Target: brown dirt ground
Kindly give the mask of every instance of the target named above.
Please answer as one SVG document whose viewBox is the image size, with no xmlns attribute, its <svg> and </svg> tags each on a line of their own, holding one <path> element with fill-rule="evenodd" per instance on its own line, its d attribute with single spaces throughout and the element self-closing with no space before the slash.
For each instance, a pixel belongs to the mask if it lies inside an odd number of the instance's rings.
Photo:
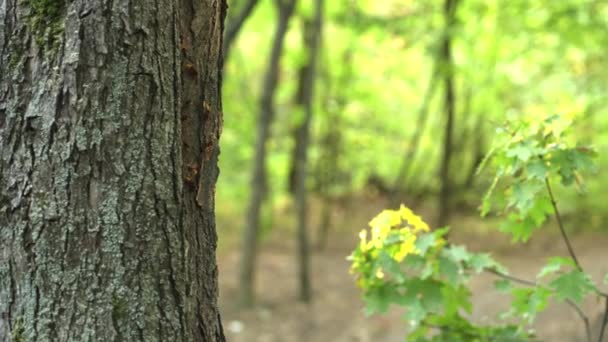
<svg viewBox="0 0 608 342">
<path fill-rule="evenodd" d="M 295 250 L 291 233 L 278 229 L 261 244 L 262 252 L 258 259 L 257 292 L 257 303 L 254 308 L 243 310 L 237 306 L 238 264 L 239 257 L 237 248 L 223 248 L 219 256 L 220 278 L 220 302 L 227 339 L 232 342 L 347 342 L 404 341 L 407 324 L 402 318 L 403 310 L 394 306 L 388 314 L 366 317 L 363 313 L 363 305 L 358 291 L 348 270 L 349 264 L 346 258 L 356 243 L 357 233 L 385 204 L 381 201 L 370 199 L 362 199 L 334 213 L 335 227 L 331 234 L 327 248 L 322 251 L 314 250 L 312 257 L 314 300 L 309 305 L 297 302 L 295 259 Z M 565 255 L 565 247 L 557 235 L 548 233 L 536 236 L 526 246 L 513 246 L 507 237 L 499 233 L 490 232 L 475 215 L 459 215 L 453 218 L 452 238 L 457 242 L 467 244 L 472 251 L 491 251 L 496 258 L 509 268 L 511 274 L 533 280 L 544 260 L 551 255 Z M 534 328 L 542 341 L 582 341 L 582 322 L 573 310 L 565 304 L 552 304 L 537 318 Z M 608 236 L 596 234 L 578 235 L 571 240 L 584 267 L 599 284 L 608 270 L 607 254 Z M 480 322 L 491 322 L 497 314 L 507 307 L 510 298 L 498 294 L 493 287 L 494 278 L 490 276 L 481 276 L 474 279 L 471 285 L 474 296 L 473 318 Z M 597 334 L 603 303 L 595 299 L 589 299 L 583 306 Z M 424 217 L 425 208 L 418 210 Z"/>
</svg>

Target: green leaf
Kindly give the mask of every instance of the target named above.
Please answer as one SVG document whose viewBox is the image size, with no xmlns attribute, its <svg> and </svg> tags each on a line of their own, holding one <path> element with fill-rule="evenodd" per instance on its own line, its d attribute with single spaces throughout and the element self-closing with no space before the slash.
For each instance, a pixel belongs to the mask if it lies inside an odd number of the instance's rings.
<svg viewBox="0 0 608 342">
<path fill-rule="evenodd" d="M 470 267 L 478 274 L 486 269 L 492 269 L 501 268 L 502 266 L 498 264 L 495 260 L 493 260 L 489 254 L 485 253 L 478 253 L 480 254 L 475 254 L 470 258 L 469 263 Z"/>
<path fill-rule="evenodd" d="M 464 246 L 454 246 L 454 245 L 444 250 L 445 251 L 445 255 L 452 261 L 457 263 L 469 260 L 471 258 L 471 254 L 469 253 L 468 252 Z"/>
<path fill-rule="evenodd" d="M 383 249 L 378 255 L 377 264 L 385 273 L 389 273 L 394 280 L 399 283 L 405 281 L 405 276 L 401 269 L 399 264 Z"/>
<path fill-rule="evenodd" d="M 424 280 L 425 279 L 427 279 L 433 276 L 436 272 L 435 264 L 431 262 L 427 262 L 424 267 L 420 273 L 420 278 Z"/>
<path fill-rule="evenodd" d="M 418 237 L 417 238 L 415 242 L 415 246 L 417 250 L 421 255 L 425 255 L 430 248 L 436 244 L 437 240 L 435 234 L 431 233 L 429 234 L 424 234 Z"/>
<path fill-rule="evenodd" d="M 468 313 L 472 313 L 471 293 L 468 287 L 464 285 L 454 286 L 449 285 L 451 284 L 447 284 L 444 286 L 442 291 L 445 304 L 444 305 L 444 309 L 447 314 L 456 314 L 461 309 Z"/>
<path fill-rule="evenodd" d="M 547 215 L 553 212 L 553 208 L 550 200 L 548 196 L 544 195 L 537 198 L 532 206 L 526 214 L 536 227 L 540 227 L 546 221 Z"/>
<path fill-rule="evenodd" d="M 544 180 L 547 176 L 549 169 L 547 166 L 545 161 L 541 159 L 535 159 L 530 162 L 527 166 L 527 170 L 531 178 L 539 180 Z"/>
<path fill-rule="evenodd" d="M 525 140 L 520 143 L 516 144 L 515 146 L 510 148 L 505 152 L 508 157 L 515 157 L 523 162 L 527 162 L 532 156 L 538 154 L 541 150 L 535 146 L 535 142 L 529 140 Z"/>
<path fill-rule="evenodd" d="M 537 278 L 541 278 L 547 275 L 557 273 L 563 266 L 576 267 L 576 265 L 571 258 L 557 257 L 553 257 L 548 260 L 547 264 L 543 267 L 539 273 L 538 272 Z"/>
<path fill-rule="evenodd" d="M 593 156 L 594 158 L 594 153 L 591 149 L 578 147 L 580 148 L 565 148 L 554 151 L 551 162 L 558 171 L 558 172 L 561 177 L 562 184 L 566 186 L 572 184 L 576 179 L 576 172 L 581 171 L 592 170 L 594 167 Z"/>
<path fill-rule="evenodd" d="M 419 324 L 426 316 L 428 312 L 421 304 L 420 302 L 415 302 L 413 303 L 407 307 L 407 311 L 405 315 L 405 318 L 409 321 L 414 324 Z"/>
<path fill-rule="evenodd" d="M 517 288 L 512 290 L 511 293 L 513 295 L 514 299 L 512 303 L 512 312 L 521 316 L 531 324 L 533 322 L 537 314 L 545 309 L 549 299 L 551 296 L 551 291 L 542 287 L 537 287 L 533 288 Z"/>
<path fill-rule="evenodd" d="M 512 235 L 514 242 L 520 241 L 524 242 L 528 240 L 534 232 L 534 231 L 540 227 L 536 223 L 533 218 L 529 217 L 524 217 L 522 218 L 519 214 L 511 213 L 503 223 L 499 227 L 500 231 L 506 232 Z"/>
<path fill-rule="evenodd" d="M 577 270 L 574 270 L 559 276 L 551 282 L 548 285 L 555 290 L 557 298 L 561 300 L 571 300 L 579 304 L 587 294 L 593 291 L 595 287 L 588 275 Z"/>
<path fill-rule="evenodd" d="M 428 279 L 410 279 L 404 283 L 405 292 L 404 297 L 405 295 L 410 302 L 420 302 L 424 308 L 428 311 L 438 310 L 441 306 L 442 302 L 442 298 L 441 291 L 442 283 L 436 280 L 430 278 Z"/>
<path fill-rule="evenodd" d="M 403 261 L 404 266 L 417 272 L 421 271 L 425 266 L 427 262 L 424 256 L 415 254 L 409 254 Z"/>
<path fill-rule="evenodd" d="M 449 231 L 450 230 L 449 227 L 442 227 L 444 228 L 440 228 L 433 231 L 433 234 L 437 240 L 444 237 Z"/>
<path fill-rule="evenodd" d="M 502 279 L 494 281 L 494 287 L 500 292 L 505 293 L 509 292 L 512 288 L 512 282 L 508 280 L 504 279 Z"/>
<path fill-rule="evenodd" d="M 429 332 L 430 328 L 425 325 L 422 325 L 418 324 L 418 322 L 410 320 L 410 324 L 415 328 L 407 335 L 407 341 L 418 342 L 426 342 L 429 340 L 425 337 Z M 407 313 L 404 318 L 409 321 L 409 317 Z"/>
<path fill-rule="evenodd" d="M 462 271 L 460 267 L 460 264 L 447 257 L 443 255 L 439 257 L 439 272 L 441 276 L 445 277 L 448 283 L 455 284 L 461 283 L 463 281 L 462 276 Z"/>
<path fill-rule="evenodd" d="M 519 182 L 513 185 L 512 190 L 512 194 L 509 201 L 509 206 L 515 206 L 518 210 L 522 212 L 526 212 L 535 205 L 535 199 L 539 193 L 544 189 L 544 183 L 529 181 L 525 181 Z"/>
<path fill-rule="evenodd" d="M 390 304 L 391 293 L 393 290 L 388 286 L 380 286 L 369 290 L 364 296 L 364 300 L 366 305 L 365 310 L 366 315 L 370 315 L 374 313 L 384 313 L 387 311 Z"/>
</svg>

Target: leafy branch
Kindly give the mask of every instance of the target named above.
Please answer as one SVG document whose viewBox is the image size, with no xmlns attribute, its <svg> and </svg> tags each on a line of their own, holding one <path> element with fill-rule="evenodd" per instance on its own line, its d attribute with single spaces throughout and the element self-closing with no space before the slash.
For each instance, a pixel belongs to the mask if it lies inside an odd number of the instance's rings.
<svg viewBox="0 0 608 342">
<path fill-rule="evenodd" d="M 535 118 L 511 123 L 498 130 L 499 139 L 480 167 L 490 164 L 495 168 L 495 176 L 482 204 L 482 215 L 489 213 L 494 202 L 500 204 L 500 212 L 507 217 L 500 229 L 512 235 L 514 241 L 526 241 L 545 223 L 548 217 L 553 216 L 569 253 L 569 258 L 552 257 L 537 275 L 538 282 L 509 275 L 505 268 L 491 258 L 489 254 L 468 252 L 465 247 L 450 244 L 445 239 L 448 229 L 433 230 L 418 216 L 403 205 L 399 210 L 385 210 L 370 222 L 370 234 L 365 230 L 360 233 L 361 242 L 349 258 L 352 262 L 351 272 L 356 274 L 358 286 L 362 289 L 367 305 L 368 312 L 385 312 L 391 303 L 407 307 L 408 318 L 415 326 L 409 336 L 414 341 L 430 340 L 468 340 L 473 339 L 481 341 L 501 339 L 516 340 L 528 340 L 532 337 L 523 328 L 532 324 L 538 313 L 544 310 L 549 300 L 554 299 L 565 302 L 577 313 L 583 324 L 587 341 L 592 342 L 590 320 L 579 304 L 591 293 L 606 299 L 606 305 L 599 334 L 599 342 L 603 339 L 608 321 L 608 295 L 597 288 L 590 276 L 585 273 L 568 236 L 550 180 L 559 177 L 563 185 L 580 184 L 580 172 L 592 169 L 595 152 L 589 147 L 570 147 L 563 136 L 572 122 L 557 115 L 544 118 Z M 510 310 L 505 314 L 518 316 L 523 320 L 516 325 L 477 326 L 460 315 L 461 311 L 472 313 L 471 293 L 468 288 L 470 277 L 481 272 L 490 273 L 502 279 L 496 289 L 509 291 L 513 298 Z M 511 287 L 512 282 L 526 287 Z M 494 191 L 502 187 L 504 191 Z"/>
<path fill-rule="evenodd" d="M 570 299 L 566 299 L 566 303 L 576 312 L 579 317 L 583 322 L 585 330 L 586 338 L 588 342 L 592 341 L 590 324 L 588 316 L 584 313 L 580 306 Z M 542 286 L 536 282 L 524 279 L 506 274 L 494 269 L 486 269 L 487 272 L 503 279 L 524 285 L 536 288 Z"/>
</svg>

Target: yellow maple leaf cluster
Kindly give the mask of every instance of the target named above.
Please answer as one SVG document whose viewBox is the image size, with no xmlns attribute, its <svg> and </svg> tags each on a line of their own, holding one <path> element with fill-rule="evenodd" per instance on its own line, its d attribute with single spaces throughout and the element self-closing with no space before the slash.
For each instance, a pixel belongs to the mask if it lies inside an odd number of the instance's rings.
<svg viewBox="0 0 608 342">
<path fill-rule="evenodd" d="M 368 242 L 368 234 L 367 230 L 362 230 L 359 235 L 360 241 L 360 247 L 364 252 L 373 249 L 381 249 L 387 244 L 398 245 L 393 249 L 392 257 L 399 262 L 403 260 L 408 254 L 417 253 L 415 246 L 417 233 L 428 232 L 430 229 L 427 223 L 410 209 L 401 204 L 400 210 L 384 210 L 370 221 L 369 225 L 371 229 L 371 236 Z M 387 240 L 389 234 L 398 230 L 400 238 L 396 242 Z M 382 273 L 378 272 L 378 277 L 382 279 Z"/>
</svg>

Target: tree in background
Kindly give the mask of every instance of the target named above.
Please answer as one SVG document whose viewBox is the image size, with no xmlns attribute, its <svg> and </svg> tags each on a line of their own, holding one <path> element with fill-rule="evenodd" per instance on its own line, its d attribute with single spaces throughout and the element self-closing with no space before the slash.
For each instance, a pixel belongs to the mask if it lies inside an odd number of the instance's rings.
<svg viewBox="0 0 608 342">
<path fill-rule="evenodd" d="M 251 181 L 251 194 L 247 211 L 243 239 L 242 256 L 240 276 L 240 300 L 242 305 L 252 306 L 254 298 L 254 279 L 261 211 L 263 201 L 268 189 L 268 184 L 266 167 L 267 143 L 270 136 L 270 127 L 274 117 L 274 97 L 278 82 L 280 62 L 285 36 L 288 29 L 288 25 L 294 11 L 296 0 L 276 0 L 275 4 L 278 12 L 278 20 L 267 68 L 264 76 L 259 106 L 259 117 L 257 123 L 257 138 L 255 148 L 255 155 L 253 171 Z"/>
<path fill-rule="evenodd" d="M 2 1 L 0 20 L 0 136 L 0 341 L 225 341 L 216 300 L 218 292 L 216 258 L 215 203 L 214 199 L 222 115 L 221 88 L 222 36 L 226 5 L 224 1 L 115 0 L 111 1 L 15 1 Z"/>
<path fill-rule="evenodd" d="M 325 223 L 332 213 L 339 229 L 342 210 L 362 198 L 377 206 L 385 200 L 383 191 L 370 192 L 365 183 L 375 175 L 380 186 L 399 178 L 394 187 L 404 189 L 395 201 L 444 212 L 458 208 L 458 215 L 467 213 L 478 204 L 479 194 L 491 179 L 475 172 L 494 135 L 494 127 L 508 118 L 550 113 L 585 111 L 590 120 L 576 123 L 579 134 L 588 130 L 583 125 L 605 129 L 608 122 L 602 112 L 606 101 L 600 89 L 607 73 L 600 67 L 605 57 L 605 5 L 571 0 L 556 2 L 515 0 L 505 4 L 499 1 L 459 1 L 456 9 L 449 11 L 445 8 L 457 6 L 454 0 L 408 1 L 388 0 L 381 4 L 373 0 L 351 1 L 326 2 L 324 29 L 332 41 L 325 47 L 319 73 L 328 72 L 317 85 L 332 84 L 331 95 L 316 101 L 308 148 L 310 163 L 316 166 L 308 179 L 312 201 L 309 221 L 314 222 L 317 213 Z M 242 171 L 256 160 L 255 142 L 259 135 L 252 127 L 259 124 L 260 106 L 244 99 L 257 99 L 268 92 L 257 84 L 266 72 L 277 18 L 275 2 L 258 1 L 230 53 L 225 91 L 230 100 L 223 146 L 229 156 L 222 159 L 225 180 L 220 194 L 227 230 L 253 222 L 239 212 L 247 210 L 246 199 L 257 187 L 248 187 L 251 175 Z M 293 194 L 286 191 L 289 178 L 295 191 L 295 172 L 294 126 L 299 126 L 305 118 L 304 110 L 294 110 L 294 96 L 300 86 L 299 68 L 308 62 L 300 25 L 292 25 L 287 32 L 281 56 L 280 79 L 273 94 L 274 114 L 271 132 L 266 139 L 264 180 L 272 205 L 262 205 L 261 223 L 255 238 L 269 237 L 268 252 L 276 252 L 275 245 L 292 244 L 291 211 L 287 210 Z M 583 200 L 567 201 L 563 212 L 601 224 L 601 204 L 584 201 L 589 208 L 594 207 L 593 215 L 580 215 Z M 600 193 L 607 183 L 600 178 L 591 180 L 589 191 Z M 313 1 L 298 3 L 297 11 L 312 17 Z M 252 2 L 242 0 L 235 2 L 233 20 Z M 347 175 L 343 184 L 328 186 L 340 171 Z M 332 211 L 318 208 L 326 208 L 332 195 L 341 206 Z M 251 253 L 244 249 L 244 262 L 255 263 Z M 340 79 L 348 67 L 353 71 L 345 83 Z M 268 219 L 274 223 L 271 233 L 264 221 Z M 322 174 L 329 174 L 328 181 L 320 179 Z M 607 139 L 597 141 L 605 146 Z M 228 232 L 229 238 L 239 233 Z M 319 190 L 323 185 L 331 191 Z M 347 64 L 344 55 L 351 55 Z"/>
<path fill-rule="evenodd" d="M 323 67 L 320 73 L 324 87 L 322 97 L 323 108 L 327 110 L 326 117 L 327 121 L 320 133 L 319 152 L 314 168 L 314 190 L 320 195 L 322 204 L 320 222 L 317 232 L 317 246 L 320 251 L 326 247 L 332 221 L 332 214 L 337 190 L 346 177 L 340 165 L 340 158 L 343 148 L 341 141 L 342 112 L 346 105 L 346 99 L 339 88 L 347 86 L 349 80 L 352 76 L 352 71 L 350 67 L 352 63 L 352 49 L 347 49 L 343 57 L 344 70 L 336 82 L 332 82 L 328 62 L 322 63 Z M 323 51 L 327 52 L 327 46 L 323 45 Z"/>
<path fill-rule="evenodd" d="M 441 49 L 440 68 L 442 72 L 444 84 L 444 96 L 445 126 L 442 158 L 440 164 L 440 173 L 439 177 L 441 182 L 440 191 L 438 198 L 438 210 L 437 227 L 443 227 L 448 223 L 450 214 L 451 180 L 450 175 L 450 164 L 452 156 L 453 142 L 453 129 L 455 117 L 455 107 L 456 98 L 454 80 L 454 71 L 455 71 L 452 54 L 452 50 L 454 30 L 456 22 L 456 13 L 458 0 L 445 0 L 444 7 L 445 33 L 441 45 Z"/>
<path fill-rule="evenodd" d="M 302 31 L 303 39 L 307 57 L 306 62 L 299 70 L 299 79 L 296 98 L 296 106 L 303 111 L 303 117 L 295 129 L 295 144 L 292 159 L 290 174 L 290 179 L 292 183 L 297 219 L 298 272 L 299 284 L 299 296 L 302 301 L 308 302 L 311 298 L 308 231 L 308 206 L 307 202 L 308 152 L 310 141 L 310 128 L 314 107 L 314 94 L 317 66 L 322 28 L 323 0 L 314 0 L 314 16 L 312 20 L 304 18 L 304 27 Z"/>
</svg>

